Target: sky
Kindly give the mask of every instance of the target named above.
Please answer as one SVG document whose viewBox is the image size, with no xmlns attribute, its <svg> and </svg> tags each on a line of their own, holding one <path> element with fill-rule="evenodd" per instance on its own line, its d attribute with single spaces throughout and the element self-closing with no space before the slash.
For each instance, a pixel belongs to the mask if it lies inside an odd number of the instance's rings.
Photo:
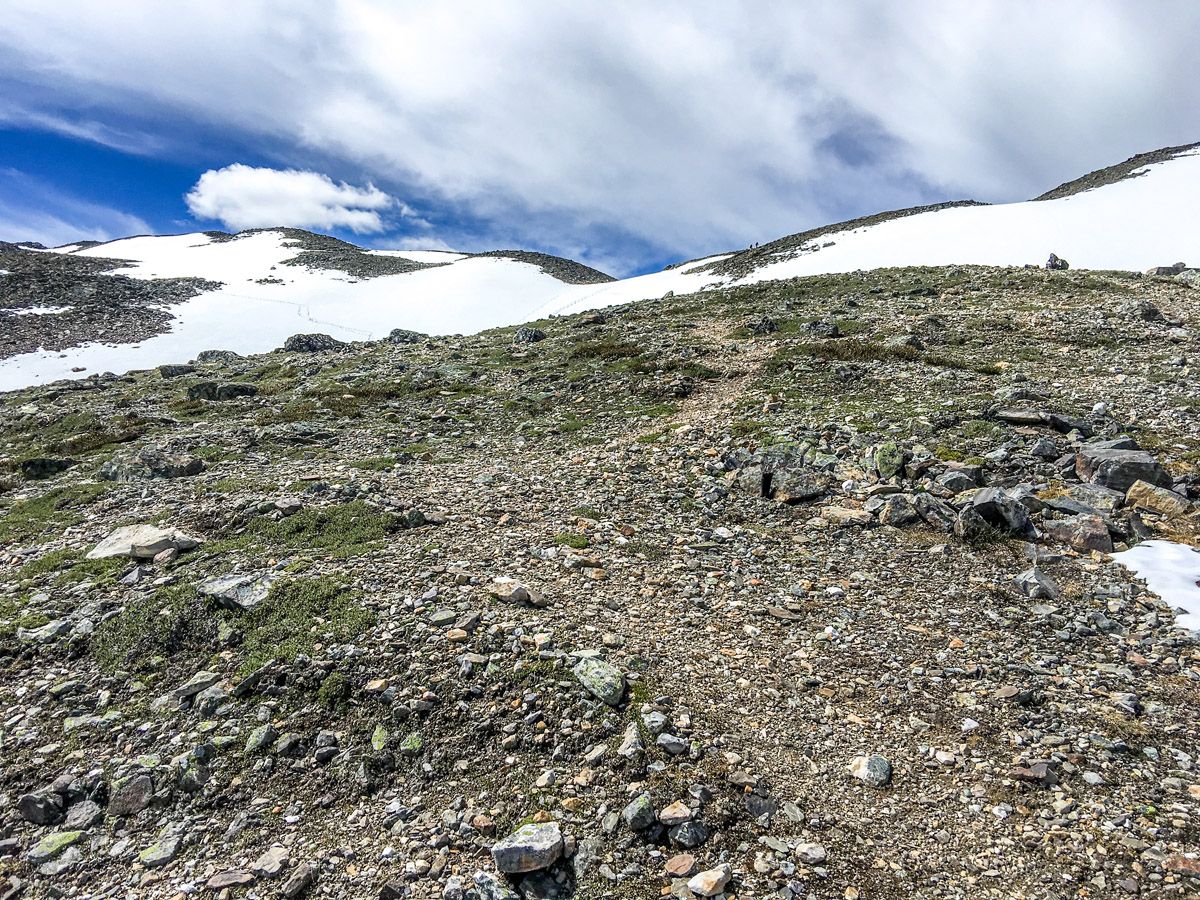
<svg viewBox="0 0 1200 900">
<path fill-rule="evenodd" d="M 1200 4 L 1191 0 L 935 2 L 931 0 L 811 0 L 805 3 L 498 0 L 419 2 L 355 0 L 251 0 L 7 3 L 0 19 L 0 239 L 54 244 L 141 234 L 287 225 L 331 233 L 369 247 L 477 250 L 527 248 L 568 256 L 621 277 L 878 211 L 954 199 L 1014 202 L 1145 150 L 1200 141 Z"/>
</svg>

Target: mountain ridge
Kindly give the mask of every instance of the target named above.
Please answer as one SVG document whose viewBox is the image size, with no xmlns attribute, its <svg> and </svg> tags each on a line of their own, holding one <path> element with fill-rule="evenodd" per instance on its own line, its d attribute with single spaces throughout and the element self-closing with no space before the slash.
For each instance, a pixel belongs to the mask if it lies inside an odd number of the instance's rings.
<svg viewBox="0 0 1200 900">
<path fill-rule="evenodd" d="M 116 255 L 130 261 L 112 274 L 147 281 L 152 288 L 112 296 L 113 327 L 103 328 L 100 318 L 48 300 L 34 318 L 27 290 L 0 296 L 0 314 L 13 335 L 0 358 L 0 389 L 37 381 L 185 361 L 217 342 L 239 352 L 263 352 L 299 331 L 322 331 L 340 340 L 379 339 L 395 327 L 431 333 L 463 332 L 708 288 L 891 266 L 972 264 L 1041 265 L 1052 252 L 1079 268 L 1143 271 L 1176 263 L 1200 242 L 1194 208 L 1200 201 L 1200 161 L 1194 144 L 1144 153 L 1059 186 L 1031 202 L 991 205 L 963 200 L 880 213 L 790 235 L 757 247 L 677 264 L 658 272 L 619 280 L 565 258 L 517 250 L 470 253 L 364 249 L 341 239 L 299 229 L 280 228 L 124 238 L 100 244 L 64 245 L 51 251 L 9 247 L 0 263 L 0 292 L 27 268 L 46 270 L 60 257 L 75 259 Z M 210 287 L 191 296 L 177 291 L 178 279 L 193 279 Z M 234 329 L 231 323 L 252 308 L 256 330 Z M 165 291 L 154 299 L 152 286 L 160 281 Z M 40 337 L 58 330 L 51 342 Z"/>
</svg>

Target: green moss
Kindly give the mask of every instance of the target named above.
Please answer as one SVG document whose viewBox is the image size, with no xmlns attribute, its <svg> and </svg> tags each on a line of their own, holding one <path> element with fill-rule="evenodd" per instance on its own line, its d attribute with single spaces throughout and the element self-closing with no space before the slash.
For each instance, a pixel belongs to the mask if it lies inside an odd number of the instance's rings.
<svg viewBox="0 0 1200 900">
<path fill-rule="evenodd" d="M 243 636 L 244 670 L 252 670 L 273 658 L 290 661 L 300 654 L 312 654 L 317 644 L 327 640 L 342 641 L 356 637 L 371 626 L 375 620 L 373 614 L 358 602 L 353 593 L 340 581 L 331 577 L 323 576 L 312 578 L 283 578 L 275 583 L 265 599 L 252 610 L 239 617 L 236 623 Z"/>
<path fill-rule="evenodd" d="M 351 556 L 376 548 L 390 535 L 401 528 L 401 522 L 395 515 L 377 509 L 360 500 L 331 506 L 306 508 L 294 515 L 277 521 L 265 516 L 253 518 L 248 524 L 245 533 L 231 541 L 230 546 L 247 546 L 258 544 L 272 549 L 281 548 L 316 551 L 339 557 Z"/>
<path fill-rule="evenodd" d="M 585 535 L 577 533 L 558 533 L 554 539 L 555 543 L 561 546 L 567 546 L 576 549 L 583 549 L 589 546 L 589 541 Z"/>
<path fill-rule="evenodd" d="M 317 699 L 323 705 L 334 710 L 348 699 L 352 691 L 351 683 L 345 675 L 334 671 L 322 681 L 317 693 Z"/>
<path fill-rule="evenodd" d="M 60 532 L 65 528 L 82 520 L 82 510 L 106 492 L 109 486 L 102 484 L 75 484 L 56 487 L 34 499 L 16 502 L 6 507 L 0 505 L 0 542 L 25 542 L 48 531 Z"/>
<path fill-rule="evenodd" d="M 91 645 L 91 651 L 102 669 L 109 672 L 120 670 L 142 671 L 155 670 L 166 660 L 212 650 L 217 644 L 217 631 L 220 615 L 215 613 L 191 583 L 184 582 L 161 588 L 153 595 L 134 600 L 118 615 L 107 620 L 97 629 Z"/>
</svg>

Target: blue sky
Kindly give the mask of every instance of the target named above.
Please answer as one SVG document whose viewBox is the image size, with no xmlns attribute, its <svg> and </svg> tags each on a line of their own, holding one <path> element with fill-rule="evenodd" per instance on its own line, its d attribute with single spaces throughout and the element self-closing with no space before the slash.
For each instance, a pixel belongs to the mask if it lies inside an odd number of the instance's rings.
<svg viewBox="0 0 1200 900">
<path fill-rule="evenodd" d="M 233 17 L 217 3 L 62 2 L 7 6 L 0 49 L 0 240 L 66 241 L 215 228 L 296 224 L 377 247 L 530 248 L 570 256 L 621 276 L 883 209 L 968 197 L 1000 202 L 1027 198 L 1072 177 L 1148 149 L 1200 140 L 1200 67 L 1194 49 L 1200 4 L 1163 0 L 1149 16 L 1142 4 L 1114 2 L 882 2 L 783 4 L 762 2 L 552 3 L 538 0 L 438 3 L 246 0 Z"/>
</svg>

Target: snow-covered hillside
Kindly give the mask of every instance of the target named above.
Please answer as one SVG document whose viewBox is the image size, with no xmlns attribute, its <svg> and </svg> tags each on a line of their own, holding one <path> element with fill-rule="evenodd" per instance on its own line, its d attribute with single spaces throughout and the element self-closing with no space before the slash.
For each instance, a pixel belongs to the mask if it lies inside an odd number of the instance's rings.
<svg viewBox="0 0 1200 900">
<path fill-rule="evenodd" d="M 203 349 L 227 349 L 245 353 L 269 351 L 297 332 L 324 332 L 342 340 L 378 339 L 397 327 L 432 333 L 466 333 L 553 315 L 735 284 L 893 266 L 967 264 L 1010 265 L 1041 264 L 1052 251 L 1079 268 L 1141 270 L 1178 261 L 1200 262 L 1200 151 L 1192 149 L 1143 168 L 1141 174 L 1058 199 L 988 206 L 965 206 L 900 217 L 863 227 L 827 230 L 815 239 L 751 257 L 750 265 L 720 265 L 729 255 L 698 260 L 662 272 L 599 284 L 569 284 L 528 261 L 433 251 L 369 251 L 373 255 L 398 257 L 429 266 L 415 271 L 359 279 L 340 271 L 283 264 L 298 253 L 283 231 L 262 231 L 219 240 L 207 234 L 130 238 L 95 246 L 58 248 L 58 253 L 132 261 L 117 273 L 137 278 L 200 277 L 224 285 L 169 308 L 174 318 L 169 332 L 132 344 L 93 343 L 61 352 L 27 352 L 0 361 L 0 391 L 105 371 L 119 372 L 190 359 Z"/>
</svg>

